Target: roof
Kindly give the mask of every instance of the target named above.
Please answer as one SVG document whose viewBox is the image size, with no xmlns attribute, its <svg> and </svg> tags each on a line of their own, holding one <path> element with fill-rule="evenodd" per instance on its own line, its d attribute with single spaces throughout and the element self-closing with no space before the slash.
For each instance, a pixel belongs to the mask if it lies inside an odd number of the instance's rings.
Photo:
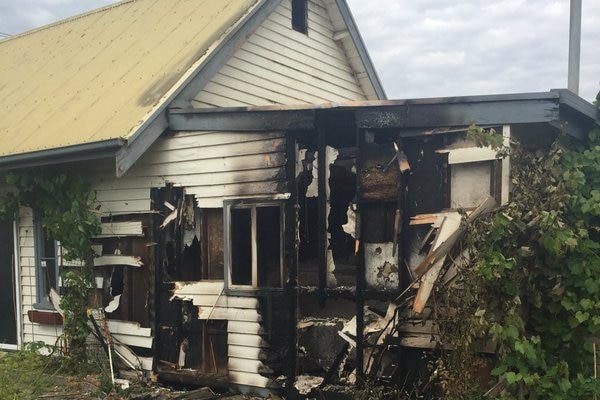
<svg viewBox="0 0 600 400">
<path fill-rule="evenodd" d="M 110 141 L 116 145 L 131 138 L 141 126 L 166 99 L 170 91 L 193 70 L 195 65 L 215 49 L 215 44 L 230 32 L 260 0 L 128 0 L 4 40 L 0 41 L 0 144 L 0 156 L 39 151 L 47 149 Z"/>
<path fill-rule="evenodd" d="M 166 108 L 174 101 L 185 99 L 191 92 L 200 90 L 241 44 L 279 4 L 281 0 L 127 0 L 0 41 L 0 168 L 13 168 L 115 156 L 118 176 L 122 175 L 168 127 Z M 342 29 L 344 24 L 349 33 L 346 43 L 355 55 L 351 58 L 358 75 L 371 84 L 374 96 L 385 99 L 385 94 L 348 8 L 345 0 L 326 0 L 329 12 L 334 12 L 338 26 Z"/>
</svg>

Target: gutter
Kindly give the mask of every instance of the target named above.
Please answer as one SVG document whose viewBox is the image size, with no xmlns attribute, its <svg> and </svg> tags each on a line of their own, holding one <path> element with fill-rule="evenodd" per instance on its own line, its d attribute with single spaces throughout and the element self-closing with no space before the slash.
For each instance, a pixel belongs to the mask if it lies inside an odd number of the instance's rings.
<svg viewBox="0 0 600 400">
<path fill-rule="evenodd" d="M 31 167 L 54 164 L 88 160 L 112 157 L 115 157 L 118 151 L 126 144 L 126 140 L 118 138 L 102 141 L 38 151 L 17 154 L 0 157 L 0 169 L 4 170 Z"/>
</svg>

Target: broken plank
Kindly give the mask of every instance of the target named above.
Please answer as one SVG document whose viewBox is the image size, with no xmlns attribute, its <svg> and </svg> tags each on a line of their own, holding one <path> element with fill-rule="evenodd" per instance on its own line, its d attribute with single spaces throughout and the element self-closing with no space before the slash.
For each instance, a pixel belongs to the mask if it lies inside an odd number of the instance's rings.
<svg viewBox="0 0 600 400">
<path fill-rule="evenodd" d="M 421 215 L 416 215 L 412 217 L 411 218 L 409 225 L 417 225 L 432 224 L 436 222 L 439 215 L 435 214 L 419 214 Z"/>
<path fill-rule="evenodd" d="M 436 261 L 447 254 L 453 247 L 463 234 L 465 230 L 465 225 L 463 224 L 460 228 L 451 235 L 447 240 L 440 244 L 438 248 L 431 252 L 426 258 L 415 270 L 416 273 L 419 278 L 430 268 L 434 265 Z M 467 224 L 475 219 L 484 212 L 492 209 L 497 204 L 493 197 L 489 196 L 486 200 L 482 202 L 480 206 L 475 209 L 467 218 Z"/>
<path fill-rule="evenodd" d="M 153 342 L 153 337 L 149 337 L 139 336 L 127 334 L 121 334 L 111 333 L 112 337 L 116 342 L 130 346 L 134 346 L 144 348 L 148 348 L 148 349 L 152 348 Z"/>
<path fill-rule="evenodd" d="M 143 236 L 143 227 L 141 221 L 126 221 L 128 222 L 123 222 L 101 223 L 101 233 L 94 238 L 126 237 L 124 236 Z"/>
<path fill-rule="evenodd" d="M 442 255 L 431 268 L 424 273 L 421 279 L 418 291 L 413 303 L 413 311 L 418 314 L 422 313 L 425 306 L 430 296 L 436 281 L 443 267 L 446 256 Z M 441 216 L 442 220 L 436 237 L 432 246 L 432 250 L 434 251 L 443 243 L 447 241 L 450 236 L 459 230 L 461 222 L 460 214 L 456 212 L 455 215 L 449 216 Z"/>
<path fill-rule="evenodd" d="M 145 264 L 141 261 L 141 257 L 120 255 L 103 255 L 94 259 L 94 266 L 98 267 L 103 266 L 109 266 L 122 265 L 136 267 L 141 267 Z"/>
<path fill-rule="evenodd" d="M 108 328 L 111 334 L 123 334 L 139 336 L 150 337 L 152 336 L 151 332 L 151 328 L 143 328 L 140 324 L 136 322 L 107 319 Z"/>
<path fill-rule="evenodd" d="M 141 369 L 147 371 L 152 371 L 152 365 L 153 361 L 152 357 L 141 357 L 135 354 L 130 348 L 123 344 L 113 343 L 113 348 L 115 352 L 121 359 L 125 361 L 127 365 L 134 369 Z"/>
<path fill-rule="evenodd" d="M 258 308 L 258 299 L 250 297 L 232 297 L 224 295 L 208 294 L 181 294 L 177 291 L 170 299 L 177 299 L 185 301 L 191 301 L 195 306 L 210 307 L 224 307 L 243 308 L 254 309 Z"/>
<path fill-rule="evenodd" d="M 221 294 L 224 290 L 224 281 L 201 281 L 199 282 L 174 282 L 175 288 L 173 291 L 174 295 L 180 296 L 187 295 L 197 295 L 212 294 L 217 295 Z"/>
</svg>

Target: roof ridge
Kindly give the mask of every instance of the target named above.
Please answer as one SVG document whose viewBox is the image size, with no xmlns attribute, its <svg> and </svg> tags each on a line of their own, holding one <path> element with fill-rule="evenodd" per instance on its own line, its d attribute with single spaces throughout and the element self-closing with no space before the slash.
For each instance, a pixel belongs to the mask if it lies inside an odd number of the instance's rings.
<svg viewBox="0 0 600 400">
<path fill-rule="evenodd" d="M 122 0 L 117 2 L 79 14 L 62 19 L 21 33 L 13 35 L 4 39 L 0 40 L 0 44 L 1 44 L 42 31 L 67 23 L 98 13 L 99 13 L 115 8 L 131 3 L 138 1 L 139 0 Z"/>
</svg>

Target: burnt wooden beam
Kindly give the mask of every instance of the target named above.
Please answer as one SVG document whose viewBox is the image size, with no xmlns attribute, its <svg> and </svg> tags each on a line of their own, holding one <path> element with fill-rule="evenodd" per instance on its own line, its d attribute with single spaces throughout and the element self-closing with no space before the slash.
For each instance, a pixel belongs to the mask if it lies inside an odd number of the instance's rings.
<svg viewBox="0 0 600 400">
<path fill-rule="evenodd" d="M 365 264 L 363 248 L 364 248 L 363 237 L 363 225 L 361 222 L 360 204 L 359 203 L 357 219 L 359 247 L 358 248 L 358 264 L 356 270 L 356 298 L 355 302 L 356 308 L 356 368 L 359 387 L 362 387 L 365 381 L 364 370 L 364 307 L 365 301 L 364 297 L 365 285 Z M 365 134 L 364 130 L 356 128 L 355 131 L 357 147 L 357 157 L 356 161 L 357 177 L 357 199 L 361 199 L 360 194 L 361 189 L 360 185 L 359 176 L 364 164 L 364 159 L 363 150 L 365 146 Z"/>
<path fill-rule="evenodd" d="M 540 99 L 538 100 L 492 101 L 468 103 L 426 104 L 409 104 L 381 107 L 364 107 L 356 110 L 356 124 L 360 128 L 392 129 L 467 126 L 472 124 L 483 125 L 537 123 L 542 122 L 551 123 L 560 119 L 558 99 Z"/>
<path fill-rule="evenodd" d="M 327 217 L 326 172 L 328 166 L 326 163 L 326 133 L 322 123 L 319 123 L 317 128 L 318 142 L 317 150 L 318 150 L 317 158 L 318 166 L 318 220 L 318 244 L 319 248 L 318 267 L 318 284 L 319 290 L 324 300 L 325 292 L 327 285 L 327 250 L 328 246 L 327 233 Z"/>
<path fill-rule="evenodd" d="M 290 199 L 286 202 L 285 225 L 285 256 L 287 268 L 287 274 L 286 291 L 288 302 L 289 319 L 288 332 L 288 364 L 286 380 L 286 389 L 293 390 L 296 377 L 297 361 L 297 331 L 298 309 L 298 288 L 297 279 L 298 257 L 298 244 L 297 240 L 298 234 L 298 185 L 296 177 L 296 135 L 292 133 L 286 137 L 286 176 L 290 195 Z"/>
</svg>

